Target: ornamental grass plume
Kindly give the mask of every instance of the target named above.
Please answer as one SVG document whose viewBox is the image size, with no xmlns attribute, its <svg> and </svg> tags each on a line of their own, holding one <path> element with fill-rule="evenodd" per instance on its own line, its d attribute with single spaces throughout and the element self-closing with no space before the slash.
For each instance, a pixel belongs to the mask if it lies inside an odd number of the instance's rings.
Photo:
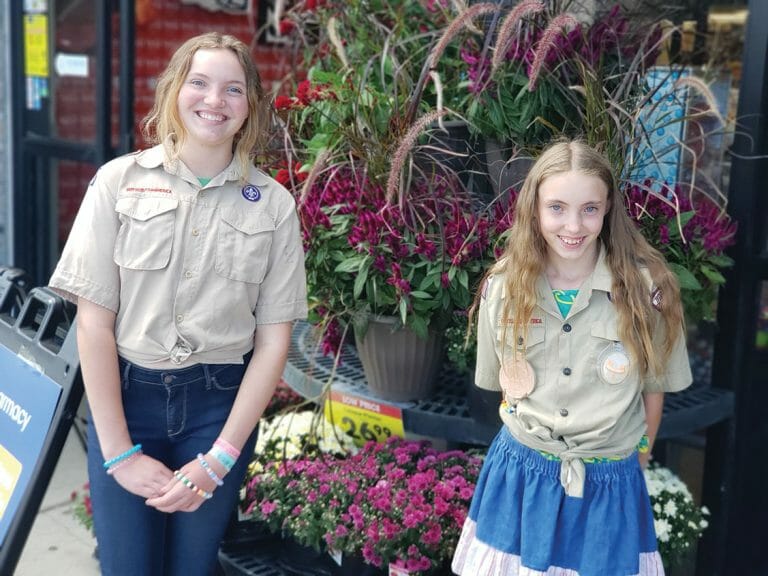
<svg viewBox="0 0 768 576">
<path fill-rule="evenodd" d="M 494 75 L 504 60 L 512 42 L 513 35 L 516 31 L 521 20 L 532 15 L 542 12 L 545 8 L 544 4 L 537 0 L 525 0 L 515 6 L 507 15 L 502 22 L 496 40 L 494 48 L 494 52 L 491 63 L 491 76 Z"/>
<path fill-rule="evenodd" d="M 579 27 L 578 21 L 571 15 L 567 13 L 562 13 L 554 17 L 550 22 L 544 32 L 534 52 L 534 57 L 529 74 L 529 84 L 528 89 L 531 93 L 536 89 L 536 85 L 543 66 L 550 51 L 557 46 L 557 38 L 561 37 L 568 28 Z"/>
</svg>

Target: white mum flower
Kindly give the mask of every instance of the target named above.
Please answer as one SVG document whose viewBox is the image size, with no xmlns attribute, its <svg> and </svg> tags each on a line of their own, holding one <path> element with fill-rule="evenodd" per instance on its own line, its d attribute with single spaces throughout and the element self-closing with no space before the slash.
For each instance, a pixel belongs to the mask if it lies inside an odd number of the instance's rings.
<svg viewBox="0 0 768 576">
<path fill-rule="evenodd" d="M 671 517 L 675 517 L 678 511 L 677 506 L 673 500 L 668 500 L 664 506 L 664 510 L 665 514 Z"/>
<path fill-rule="evenodd" d="M 668 542 L 670 537 L 671 526 L 667 520 L 664 519 L 654 520 L 654 525 L 657 537 L 661 542 Z"/>
</svg>

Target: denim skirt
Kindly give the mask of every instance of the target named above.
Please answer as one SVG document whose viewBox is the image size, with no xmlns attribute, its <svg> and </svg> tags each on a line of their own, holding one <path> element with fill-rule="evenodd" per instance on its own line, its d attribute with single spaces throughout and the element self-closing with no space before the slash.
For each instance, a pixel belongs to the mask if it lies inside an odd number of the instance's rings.
<svg viewBox="0 0 768 576">
<path fill-rule="evenodd" d="M 88 438 L 88 467 L 95 528 L 102 574 L 120 576 L 207 576 L 215 574 L 219 544 L 237 506 L 240 488 L 255 444 L 256 433 L 251 435 L 234 467 L 225 477 L 223 486 L 216 488 L 211 499 L 206 501 L 194 512 L 163 513 L 145 504 L 144 499 L 125 490 L 103 469 L 103 458 L 93 423 L 89 421 Z M 195 459 L 198 453 L 206 453 L 219 435 L 232 407 L 250 357 L 249 353 L 242 364 L 207 365 L 201 364 L 174 370 L 158 370 L 145 368 L 119 359 L 123 407 L 132 442 L 142 444 L 143 452 L 174 470 Z"/>
<path fill-rule="evenodd" d="M 664 575 L 664 570 L 657 548 L 652 512 L 643 474 L 636 452 L 624 460 L 587 464 L 583 498 L 567 496 L 560 482 L 560 462 L 520 444 L 504 426 L 492 444 L 480 474 L 469 512 L 452 563 L 454 572 L 463 576 L 632 576 Z"/>
</svg>

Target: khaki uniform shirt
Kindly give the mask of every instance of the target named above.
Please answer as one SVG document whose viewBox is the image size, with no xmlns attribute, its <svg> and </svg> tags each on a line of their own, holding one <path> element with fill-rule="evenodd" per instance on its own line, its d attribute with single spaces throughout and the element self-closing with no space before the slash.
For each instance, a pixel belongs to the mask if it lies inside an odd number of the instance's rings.
<svg viewBox="0 0 768 576">
<path fill-rule="evenodd" d="M 602 248 L 595 270 L 583 284 L 566 318 L 562 317 L 546 277 L 540 277 L 537 283 L 538 303 L 529 322 L 525 353 L 535 375 L 535 387 L 529 396 L 517 402 L 512 412 L 500 408 L 501 418 L 514 437 L 527 446 L 557 455 L 563 460 L 561 480 L 569 495 L 580 495 L 583 482 L 583 464 L 580 459 L 599 456 L 625 456 L 632 453 L 646 430 L 646 425 L 642 392 L 677 392 L 690 385 L 692 378 L 684 336 L 678 339 L 662 375 L 641 378 L 635 362 L 621 345 L 617 325 L 617 312 L 610 299 L 612 275 L 605 260 L 605 253 Z M 501 390 L 499 375 L 502 359 L 513 358 L 516 347 L 510 324 L 506 332 L 506 341 L 502 341 L 501 315 L 505 296 L 503 278 L 492 276 L 480 304 L 478 318 L 478 354 L 476 368 L 476 385 L 484 389 Z M 663 330 L 657 330 L 653 340 L 662 346 Z"/>
<path fill-rule="evenodd" d="M 176 368 L 198 363 L 242 363 L 242 356 L 252 349 L 257 324 L 280 323 L 306 317 L 307 306 L 304 258 L 294 200 L 282 186 L 258 169 L 252 168 L 245 186 L 239 180 L 235 161 L 203 187 L 181 160 L 169 161 L 161 144 L 145 151 L 120 157 L 102 166 L 90 184 L 61 257 L 49 285 L 73 302 L 79 296 L 117 313 L 115 331 L 118 353 L 131 362 L 151 368 Z"/>
</svg>

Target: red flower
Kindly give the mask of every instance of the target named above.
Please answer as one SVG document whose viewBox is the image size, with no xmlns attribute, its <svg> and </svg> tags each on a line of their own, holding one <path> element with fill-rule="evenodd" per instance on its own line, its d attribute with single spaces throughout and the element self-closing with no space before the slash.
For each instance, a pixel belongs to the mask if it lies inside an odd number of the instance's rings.
<svg viewBox="0 0 768 576">
<path fill-rule="evenodd" d="M 292 20 L 284 19 L 279 22 L 278 30 L 280 35 L 288 35 L 295 28 L 295 24 Z"/>
<path fill-rule="evenodd" d="M 300 103 L 295 99 L 295 98 L 283 95 L 278 95 L 275 99 L 275 103 L 274 103 L 276 110 L 289 110 L 298 107 Z"/>
</svg>

